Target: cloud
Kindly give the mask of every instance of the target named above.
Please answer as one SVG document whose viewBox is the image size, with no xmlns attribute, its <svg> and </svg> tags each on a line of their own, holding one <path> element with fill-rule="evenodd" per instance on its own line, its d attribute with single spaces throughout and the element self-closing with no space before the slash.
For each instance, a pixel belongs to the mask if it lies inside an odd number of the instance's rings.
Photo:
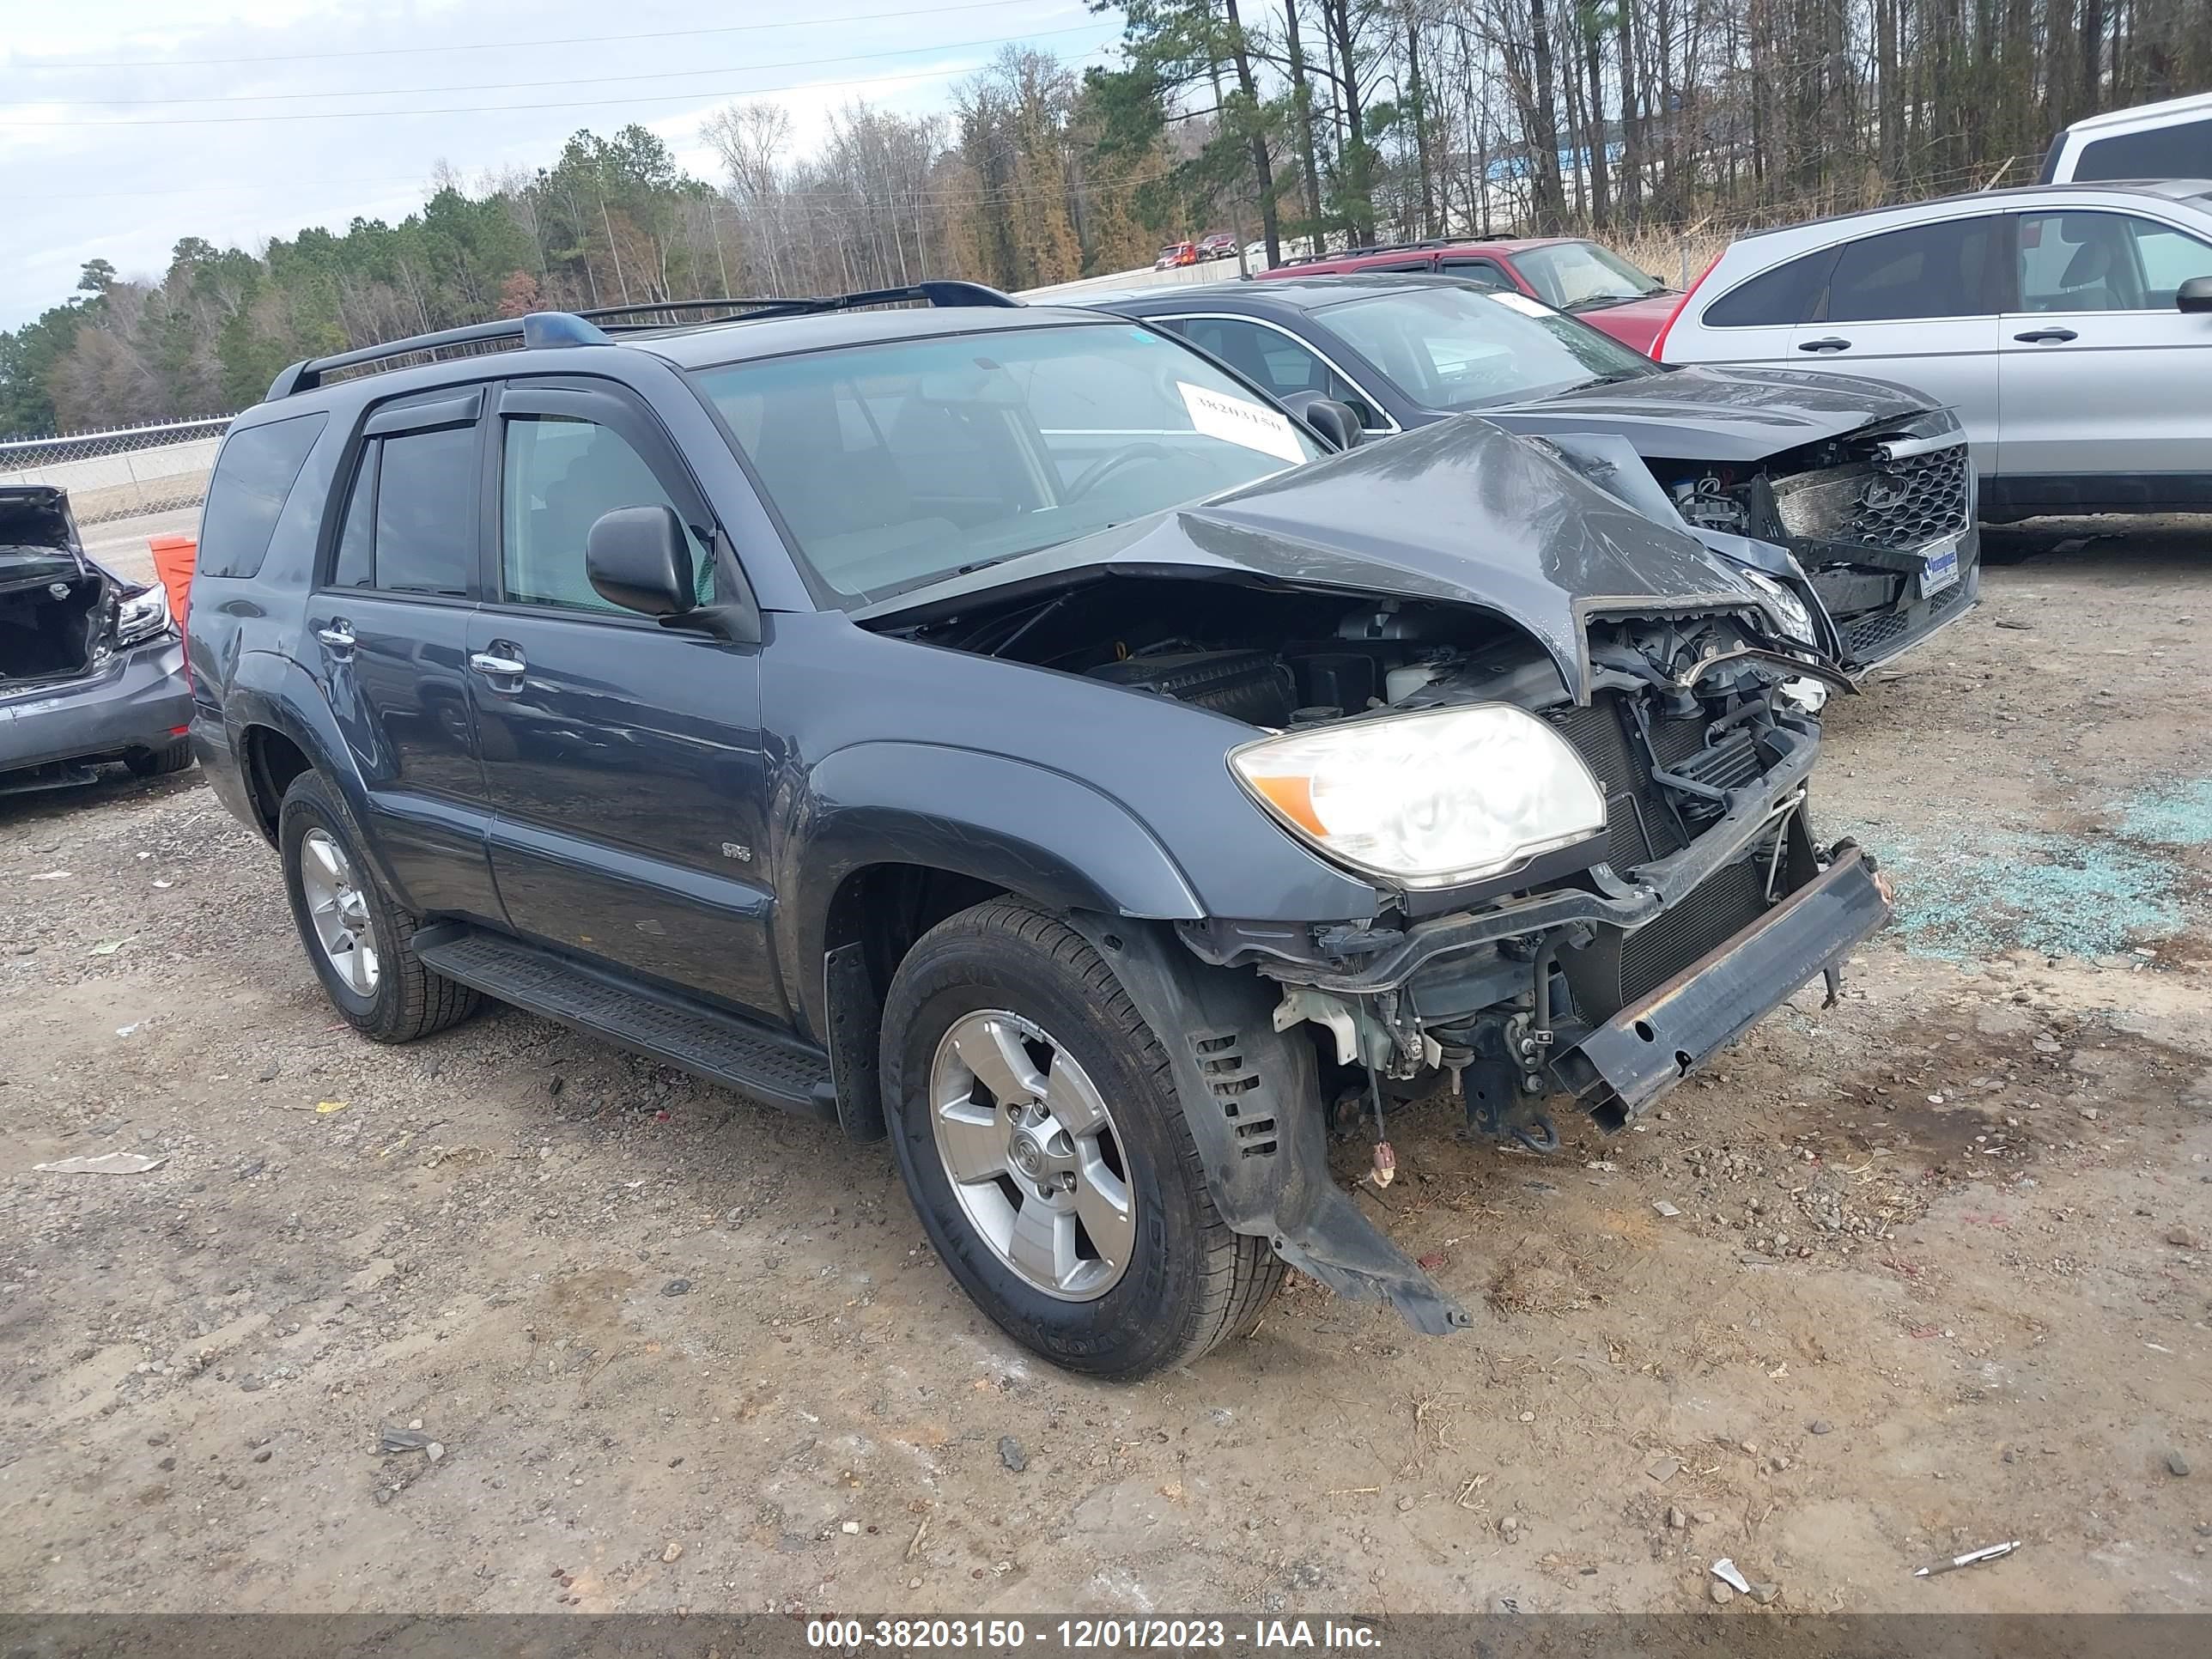
<svg viewBox="0 0 2212 1659">
<path fill-rule="evenodd" d="M 1090 18 L 1080 0 L 970 0 L 931 8 L 902 0 L 820 0 L 833 15 L 794 17 L 792 7 L 751 0 L 705 11 L 686 0 L 631 0 L 612 10 L 592 0 L 412 0 L 363 7 L 345 0 L 103 0 L 102 5 L 17 7 L 0 61 L 0 213 L 9 225 L 10 257 L 0 268 L 0 328 L 15 327 L 70 294 L 82 261 L 104 256 L 127 276 L 158 275 L 175 240 L 188 234 L 251 248 L 314 224 L 341 230 L 356 217 L 397 219 L 418 206 L 441 163 L 473 179 L 492 170 L 550 164 L 568 137 L 582 127 L 605 133 L 635 120 L 666 139 L 688 169 L 712 179 L 716 164 L 697 136 L 705 117 L 732 97 L 770 96 L 790 110 L 802 151 L 820 143 L 831 112 L 858 98 L 910 112 L 946 107 L 951 85 L 994 54 L 1000 40 L 1029 39 L 1073 60 L 1115 38 L 1113 21 Z"/>
</svg>

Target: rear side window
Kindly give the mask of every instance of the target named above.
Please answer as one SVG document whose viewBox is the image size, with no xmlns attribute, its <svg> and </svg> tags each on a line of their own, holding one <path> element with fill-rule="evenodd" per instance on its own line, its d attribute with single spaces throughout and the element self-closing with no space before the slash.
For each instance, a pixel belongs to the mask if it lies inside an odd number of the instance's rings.
<svg viewBox="0 0 2212 1659">
<path fill-rule="evenodd" d="M 221 448 L 209 487 L 201 526 L 196 566 L 198 574 L 248 580 L 259 573 L 280 514 L 313 447 L 327 422 L 327 413 L 317 411 L 233 431 Z"/>
<path fill-rule="evenodd" d="M 343 520 L 332 586 L 464 599 L 471 590 L 477 565 L 478 458 L 477 428 L 465 425 L 371 437 L 364 447 Z"/>
<path fill-rule="evenodd" d="M 1861 239 L 1843 246 L 1830 279 L 1826 309 L 1820 319 L 1832 323 L 1936 319 L 1986 314 L 1993 311 L 1987 279 L 1999 218 L 1990 216 L 1911 227 Z"/>
<path fill-rule="evenodd" d="M 1748 280 L 1707 307 L 1702 313 L 1703 325 L 1711 327 L 1790 326 L 1806 320 L 1836 261 L 1837 250 L 1831 248 L 1788 263 Z"/>
<path fill-rule="evenodd" d="M 2192 179 L 2212 176 L 2212 117 L 2097 139 L 2083 146 L 2071 170 L 2070 179 L 2081 181 L 2133 179 Z"/>
</svg>

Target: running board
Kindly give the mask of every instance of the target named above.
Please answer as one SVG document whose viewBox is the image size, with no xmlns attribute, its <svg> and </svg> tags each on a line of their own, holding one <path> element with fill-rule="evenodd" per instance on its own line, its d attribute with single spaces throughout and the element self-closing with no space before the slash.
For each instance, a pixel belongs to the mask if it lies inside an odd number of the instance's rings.
<svg viewBox="0 0 2212 1659">
<path fill-rule="evenodd" d="M 510 937 L 459 923 L 441 922 L 421 929 L 413 937 L 414 953 L 427 968 L 504 1002 L 665 1062 L 779 1108 L 834 1122 L 838 1119 L 835 1083 L 827 1055 L 761 1024 Z"/>
</svg>

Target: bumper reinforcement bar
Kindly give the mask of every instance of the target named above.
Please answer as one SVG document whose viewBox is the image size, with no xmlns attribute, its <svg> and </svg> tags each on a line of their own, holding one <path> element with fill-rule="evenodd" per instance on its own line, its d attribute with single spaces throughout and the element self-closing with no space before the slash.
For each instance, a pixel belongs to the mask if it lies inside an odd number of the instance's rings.
<svg viewBox="0 0 2212 1659">
<path fill-rule="evenodd" d="M 1770 911 L 1618 1014 L 1553 1062 L 1553 1074 L 1603 1127 L 1618 1128 L 1652 1104 L 1705 1058 L 1739 1036 L 1887 921 L 1893 908 L 1889 886 L 1860 848 L 1845 845 L 1828 869 Z"/>
</svg>

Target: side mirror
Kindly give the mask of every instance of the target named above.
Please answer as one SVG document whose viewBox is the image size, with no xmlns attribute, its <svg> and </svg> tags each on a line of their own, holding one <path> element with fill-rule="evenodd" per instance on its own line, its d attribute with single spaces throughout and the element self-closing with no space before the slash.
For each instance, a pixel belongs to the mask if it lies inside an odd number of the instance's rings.
<svg viewBox="0 0 2212 1659">
<path fill-rule="evenodd" d="M 2179 285 L 2176 298 L 2177 309 L 2185 313 L 2212 313 L 2212 274 L 2188 278 Z"/>
<path fill-rule="evenodd" d="M 1309 393 L 1288 400 L 1291 411 L 1339 453 L 1358 447 L 1364 436 L 1359 418 L 1347 404 L 1316 393 Z"/>
<path fill-rule="evenodd" d="M 586 574 L 593 590 L 611 604 L 657 618 L 679 616 L 695 608 L 696 593 L 690 542 L 678 514 L 667 505 L 622 507 L 602 515 L 590 526 L 586 550 Z"/>
</svg>

